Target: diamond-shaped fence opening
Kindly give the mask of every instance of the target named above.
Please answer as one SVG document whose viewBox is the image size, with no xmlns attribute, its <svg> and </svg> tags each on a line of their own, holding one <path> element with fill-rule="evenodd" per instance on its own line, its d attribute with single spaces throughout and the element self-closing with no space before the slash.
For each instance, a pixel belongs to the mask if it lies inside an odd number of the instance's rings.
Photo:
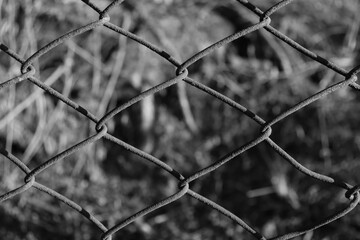
<svg viewBox="0 0 360 240">
<path fill-rule="evenodd" d="M 357 77 L 360 68 L 354 65 L 357 35 L 360 24 L 355 1 L 317 3 L 289 0 L 268 3 L 243 0 L 209 3 L 205 1 L 178 1 L 134 2 L 121 0 L 109 1 L 45 1 L 36 0 L 23 3 L 2 1 L 0 60 L 17 64 L 20 73 L 7 80 L 3 74 L 11 74 L 7 63 L 0 69 L 3 75 L 0 86 L 4 105 L 0 127 L 4 128 L 1 139 L 2 182 L 0 201 L 4 207 L 2 225 L 15 228 L 1 231 L 6 239 L 52 237 L 56 239 L 121 239 L 122 234 L 139 239 L 175 237 L 183 239 L 223 238 L 290 239 L 304 235 L 304 239 L 313 239 L 314 230 L 346 217 L 360 203 L 359 186 L 350 184 L 333 175 L 345 170 L 347 165 L 334 163 L 332 149 L 339 149 L 346 136 L 356 135 L 352 121 L 356 123 Z M 327 48 L 321 39 L 340 32 L 335 29 L 323 35 L 309 30 L 318 14 L 330 15 L 319 26 L 327 25 L 333 8 L 336 16 L 345 15 L 339 25 L 351 24 L 345 35 L 332 38 L 333 44 L 344 45 L 345 57 L 332 56 L 333 50 L 326 54 L 332 61 L 310 50 L 311 44 L 322 53 Z M 294 125 L 279 122 L 305 110 L 315 115 L 301 117 Z M 329 130 L 328 123 L 339 124 L 340 141 L 331 142 L 337 135 Z M 309 121 L 320 123 L 315 135 L 307 131 Z M 63 209 L 63 203 L 82 216 L 81 220 Z M 345 101 L 349 109 L 344 118 L 338 119 L 343 105 Z M 36 200 L 37 193 L 24 197 L 29 188 L 43 191 Z M 44 193 L 60 205 L 53 205 L 40 197 Z M 358 222 L 343 220 L 349 229 Z M 336 101 L 322 101 L 338 93 Z M 345 150 L 350 156 L 344 160 L 353 158 L 356 151 Z M 345 197 L 337 195 L 336 188 L 345 191 Z M 359 148 L 359 140 L 354 145 L 343 143 L 348 147 Z M 272 25 L 272 17 L 278 13 L 276 24 Z M 67 147 L 68 138 L 77 142 Z M 38 33 L 52 39 L 45 42 Z M 319 162 L 319 158 L 324 160 L 324 172 Z M 253 121 L 258 127 L 248 125 L 247 120 Z M 343 232 L 332 234 L 341 239 Z M 357 165 L 352 161 L 349 165 L 353 170 Z M 50 28 L 56 26 L 62 35 Z M 317 207 L 319 201 L 329 204 Z M 309 179 L 325 183 L 317 185 Z M 95 12 L 99 19 L 90 19 Z M 329 108 L 338 114 L 332 117 Z M 28 92 L 25 98 L 16 96 Z M 186 33 L 194 34 L 185 40 Z M 21 227 L 21 220 L 29 224 Z M 202 29 L 210 32 L 198 34 Z M 307 82 L 301 77 L 312 79 Z"/>
</svg>

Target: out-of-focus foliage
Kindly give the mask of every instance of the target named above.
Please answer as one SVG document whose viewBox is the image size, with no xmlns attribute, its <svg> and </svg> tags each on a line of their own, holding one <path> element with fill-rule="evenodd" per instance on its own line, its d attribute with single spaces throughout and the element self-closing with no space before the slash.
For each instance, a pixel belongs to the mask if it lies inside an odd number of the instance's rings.
<svg viewBox="0 0 360 240">
<path fill-rule="evenodd" d="M 190 86 L 179 84 L 146 99 L 118 115 L 109 124 L 109 131 L 117 137 L 159 158 L 187 176 L 217 160 L 222 156 L 257 136 L 260 128 L 244 116 L 223 103 Z M 264 144 L 260 144 L 214 172 L 194 182 L 190 187 L 228 209 L 267 236 L 271 236 L 304 227 L 309 223 L 318 222 L 346 202 L 343 192 L 312 180 L 299 173 Z M 189 68 L 190 76 L 235 100 L 268 120 L 305 98 L 343 78 L 302 55 L 261 29 L 239 39 L 197 62 Z M 147 49 L 104 28 L 91 31 L 72 39 L 43 56 L 35 63 L 40 79 L 100 117 L 108 111 L 148 88 L 175 76 L 175 68 Z M 137 211 L 175 192 L 178 185 L 167 174 L 136 156 L 105 140 L 101 140 L 75 154 L 41 174 L 38 180 L 83 206 L 101 220 L 106 226 L 111 226 Z M 126 1 L 110 13 L 112 22 L 166 49 L 174 56 L 182 61 L 215 42 L 259 20 L 234 0 L 213 1 L 189 0 Z M 313 170 L 339 178 L 353 184 L 360 183 L 358 157 L 360 152 L 359 115 L 359 95 L 347 88 L 334 93 L 285 119 L 273 127 L 272 139 L 303 164 Z M 32 168 L 93 133 L 95 126 L 76 112 L 29 83 L 23 82 L 8 90 L 0 92 L 0 146 L 10 151 Z M 355 0 L 297 0 L 272 15 L 272 25 L 307 48 L 318 53 L 346 69 L 350 69 L 359 63 L 358 29 L 360 24 L 359 3 Z M 50 41 L 71 30 L 97 19 L 98 15 L 79 0 L 0 0 L 0 41 L 25 58 Z M 101 233 L 77 213 L 41 192 L 31 189 L 25 193 L 0 205 L 0 239 L 55 239 L 98 240 Z M 246 239 L 251 238 L 244 230 L 208 207 L 186 196 L 170 205 L 150 214 L 116 234 L 114 239 Z M 304 237 L 303 239 L 358 239 L 360 218 L 356 209 L 351 214 Z M 18 186 L 24 174 L 0 157 L 0 193 Z M 19 64 L 0 52 L 0 83 L 19 74 Z M 253 0 L 254 4 L 265 10 L 277 1 Z M 110 1 L 95 1 L 102 9 Z"/>
</svg>

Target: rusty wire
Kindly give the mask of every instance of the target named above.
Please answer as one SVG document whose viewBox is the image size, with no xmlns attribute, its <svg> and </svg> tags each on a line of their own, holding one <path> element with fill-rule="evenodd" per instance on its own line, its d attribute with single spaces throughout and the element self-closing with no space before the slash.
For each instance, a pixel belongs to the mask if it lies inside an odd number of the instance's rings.
<svg viewBox="0 0 360 240">
<path fill-rule="evenodd" d="M 101 240 L 112 239 L 112 235 L 138 218 L 175 201 L 187 194 L 217 211 L 229 218 L 253 235 L 255 239 L 264 239 L 282 240 L 294 238 L 332 222 L 344 216 L 356 207 L 360 200 L 360 185 L 354 186 L 308 169 L 297 161 L 271 139 L 272 126 L 297 111 L 337 90 L 348 86 L 360 91 L 360 87 L 356 82 L 360 67 L 359 65 L 348 71 L 312 52 L 271 26 L 271 15 L 294 0 L 282 0 L 264 12 L 246 0 L 235 0 L 240 4 L 258 16 L 260 21 L 236 33 L 226 37 L 194 55 L 182 63 L 177 60 L 163 49 L 118 26 L 111 23 L 109 13 L 112 9 L 123 2 L 123 0 L 115 0 L 103 10 L 88 0 L 81 1 L 99 14 L 99 19 L 79 28 L 69 32 L 51 42 L 34 53 L 29 58 L 24 59 L 6 46 L 0 42 L 0 49 L 21 64 L 21 75 L 15 77 L 0 84 L 0 90 L 25 80 L 29 81 L 74 109 L 95 123 L 96 134 L 84 140 L 60 153 L 33 169 L 29 169 L 22 161 L 6 150 L 0 148 L 0 153 L 25 173 L 24 184 L 0 196 L 0 202 L 4 201 L 24 192 L 33 187 L 50 195 L 78 212 L 98 227 L 102 232 Z M 259 135 L 252 140 L 226 155 L 211 165 L 200 170 L 186 177 L 159 159 L 113 136 L 107 132 L 106 123 L 115 116 L 127 108 L 151 95 L 180 82 L 181 80 L 227 104 L 259 124 Z M 231 212 L 214 202 L 190 189 L 188 184 L 215 170 L 241 154 L 262 142 L 268 145 L 294 167 L 307 176 L 346 190 L 345 197 L 349 199 L 348 205 L 338 212 L 307 228 L 271 238 L 264 236 Z M 187 68 L 194 63 L 219 48 L 235 40 L 260 29 L 264 29 L 296 50 L 328 68 L 343 76 L 344 80 L 324 89 L 293 106 L 272 119 L 266 121 L 245 107 L 202 83 L 189 77 Z M 35 75 L 35 69 L 31 64 L 44 54 L 69 39 L 95 28 L 105 27 L 135 41 L 156 53 L 175 66 L 176 70 L 174 78 L 164 82 L 145 91 L 120 106 L 116 107 L 101 117 L 97 117 L 86 109 L 42 82 Z M 109 140 L 163 169 L 173 176 L 178 182 L 179 190 L 172 195 L 132 215 L 113 226 L 106 227 L 94 216 L 76 203 L 59 193 L 37 182 L 35 178 L 39 174 L 78 150 L 103 138 Z"/>
</svg>

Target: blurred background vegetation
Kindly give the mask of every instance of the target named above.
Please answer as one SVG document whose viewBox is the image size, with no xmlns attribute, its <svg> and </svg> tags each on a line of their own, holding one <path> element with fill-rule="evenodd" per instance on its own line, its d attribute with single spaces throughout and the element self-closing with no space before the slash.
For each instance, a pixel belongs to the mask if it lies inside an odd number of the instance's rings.
<svg viewBox="0 0 360 240">
<path fill-rule="evenodd" d="M 259 126 L 238 112 L 221 102 L 190 86 L 179 83 L 131 107 L 111 120 L 108 125 L 111 134 L 159 158 L 187 176 L 217 160 L 225 154 L 259 135 Z M 295 230 L 321 220 L 347 203 L 343 191 L 315 181 L 299 173 L 265 144 L 261 144 L 234 159 L 226 165 L 191 184 L 192 189 L 223 206 L 269 237 Z M 339 75 L 302 55 L 261 29 L 220 49 L 189 67 L 190 76 L 233 99 L 268 120 L 305 98 L 342 79 Z M 86 108 L 99 117 L 138 93 L 175 76 L 175 68 L 146 48 L 104 28 L 98 28 L 70 40 L 41 57 L 34 65 L 41 80 Z M 71 199 L 91 212 L 108 227 L 136 212 L 175 192 L 178 185 L 168 174 L 107 140 L 101 140 L 76 153 L 39 175 L 37 180 Z M 353 184 L 360 183 L 359 166 L 360 141 L 359 126 L 360 96 L 347 87 L 297 112 L 274 126 L 272 139 L 308 168 Z M 235 1 L 175 0 L 126 1 L 110 13 L 112 22 L 162 47 L 182 61 L 218 40 L 258 21 L 257 17 Z M 0 147 L 8 150 L 32 168 L 94 133 L 94 125 L 75 111 L 31 84 L 25 81 L 0 92 Z M 298 0 L 272 15 L 272 25 L 307 48 L 349 70 L 359 63 L 358 29 L 360 25 L 359 2 L 355 0 Z M 98 15 L 79 0 L 0 0 L 0 41 L 25 58 L 50 41 L 71 30 L 98 19 Z M 98 240 L 101 232 L 80 215 L 47 195 L 34 189 L 30 190 L 0 205 L 0 239 L 25 240 L 62 239 Z M 248 233 L 225 217 L 190 197 L 185 196 L 179 200 L 146 216 L 118 232 L 113 239 L 251 239 Z M 345 217 L 314 232 L 296 239 L 360 239 L 360 215 L 357 209 Z M 0 156 L 0 194 L 22 184 L 24 174 Z M 19 74 L 20 65 L 5 54 L 0 52 L 0 74 L 2 82 Z M 252 3 L 265 10 L 278 1 L 253 0 Z M 103 9 L 110 1 L 100 0 L 95 3 Z"/>
</svg>

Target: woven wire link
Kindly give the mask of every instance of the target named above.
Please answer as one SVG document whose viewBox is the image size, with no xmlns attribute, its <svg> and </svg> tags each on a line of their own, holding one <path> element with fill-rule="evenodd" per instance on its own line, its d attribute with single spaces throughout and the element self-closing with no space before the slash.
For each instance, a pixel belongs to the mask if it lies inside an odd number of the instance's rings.
<svg viewBox="0 0 360 240">
<path fill-rule="evenodd" d="M 259 22 L 242 30 L 224 38 L 192 56 L 182 63 L 177 60 L 163 49 L 118 26 L 111 23 L 109 13 L 112 9 L 123 2 L 123 0 L 115 0 L 103 10 L 88 0 L 81 1 L 99 14 L 99 19 L 79 28 L 69 32 L 51 42 L 33 54 L 26 60 L 0 42 L 0 49 L 21 64 L 21 75 L 15 77 L 0 84 L 0 90 L 23 81 L 29 81 L 82 114 L 95 124 L 96 133 L 53 157 L 33 169 L 29 169 L 22 161 L 6 150 L 0 148 L 0 153 L 25 173 L 24 184 L 0 196 L 0 202 L 10 199 L 28 190 L 33 187 L 46 193 L 77 211 L 94 224 L 102 231 L 101 240 L 112 239 L 112 235 L 137 219 L 177 200 L 187 194 L 193 198 L 209 206 L 229 218 L 252 234 L 254 238 L 263 240 L 267 239 L 280 240 L 291 239 L 330 223 L 346 215 L 356 207 L 360 200 L 360 187 L 338 181 L 331 177 L 310 170 L 297 161 L 271 139 L 272 126 L 299 110 L 316 101 L 342 88 L 349 87 L 360 91 L 360 87 L 356 82 L 360 66 L 355 67 L 348 71 L 305 48 L 270 25 L 271 21 L 271 15 L 294 0 L 284 0 L 263 11 L 246 0 L 235 0 L 240 4 L 259 17 Z M 180 80 L 218 99 L 251 119 L 259 125 L 259 134 L 252 140 L 224 156 L 214 163 L 186 177 L 159 159 L 115 137 L 107 132 L 107 122 L 115 116 L 129 107 L 160 91 L 180 82 Z M 263 235 L 233 213 L 214 202 L 190 189 L 189 184 L 199 178 L 217 169 L 231 160 L 260 143 L 264 143 L 268 145 L 295 168 L 307 176 L 346 190 L 345 196 L 349 199 L 348 205 L 320 222 L 301 230 L 270 238 Z M 190 78 L 187 68 L 216 49 L 260 29 L 264 29 L 296 50 L 344 77 L 344 80 L 324 89 L 293 106 L 272 119 L 266 121 L 244 106 L 196 80 Z M 153 51 L 176 67 L 174 78 L 168 80 L 145 91 L 121 105 L 116 107 L 101 117 L 97 117 L 88 110 L 39 80 L 35 75 L 35 69 L 32 65 L 34 61 L 57 46 L 74 37 L 92 29 L 103 27 L 129 38 Z M 106 139 L 141 157 L 166 171 L 178 181 L 178 191 L 164 199 L 132 215 L 113 226 L 105 226 L 94 216 L 79 205 L 61 194 L 36 181 L 36 176 L 53 165 L 58 163 L 70 155 L 102 138 Z"/>
</svg>

